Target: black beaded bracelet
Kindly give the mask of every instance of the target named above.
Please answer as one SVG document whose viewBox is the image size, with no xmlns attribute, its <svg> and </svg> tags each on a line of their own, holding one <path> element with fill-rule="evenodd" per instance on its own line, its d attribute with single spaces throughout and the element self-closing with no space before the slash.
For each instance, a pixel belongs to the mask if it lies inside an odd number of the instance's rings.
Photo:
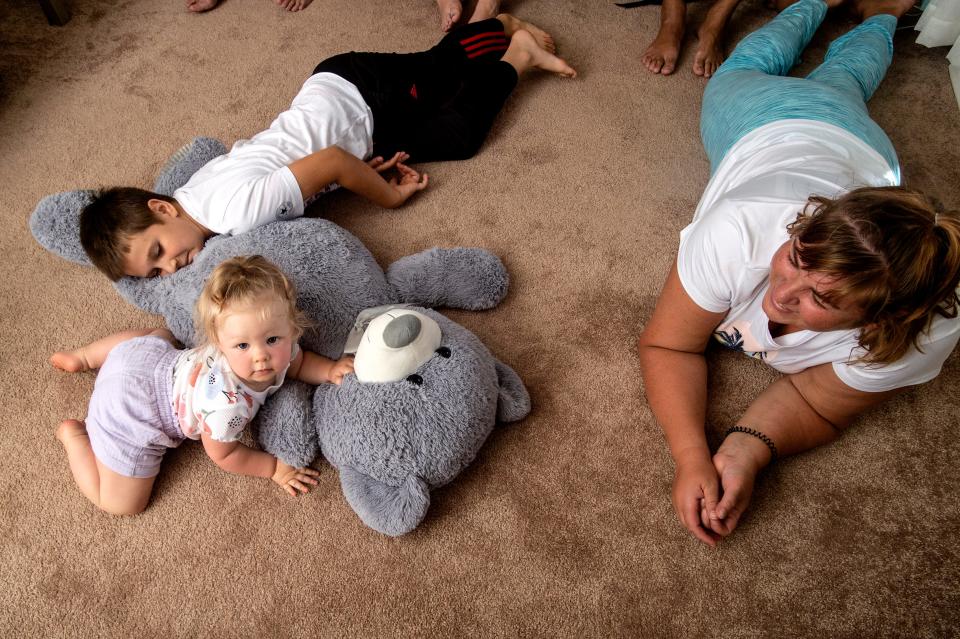
<svg viewBox="0 0 960 639">
<path fill-rule="evenodd" d="M 771 455 L 771 463 L 777 459 L 778 455 L 776 447 L 772 439 L 763 433 L 748 427 L 737 425 L 728 429 L 725 434 L 724 438 L 735 432 L 744 433 L 758 438 L 766 444 L 770 451 Z"/>
</svg>

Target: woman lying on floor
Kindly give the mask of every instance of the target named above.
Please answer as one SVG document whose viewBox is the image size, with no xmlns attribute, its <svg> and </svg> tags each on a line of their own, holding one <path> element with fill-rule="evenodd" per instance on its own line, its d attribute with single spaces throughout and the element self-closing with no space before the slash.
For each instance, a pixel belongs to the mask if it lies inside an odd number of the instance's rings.
<svg viewBox="0 0 960 639">
<path fill-rule="evenodd" d="M 868 115 L 865 102 L 878 86 L 892 59 L 892 38 L 898 18 L 914 0 L 863 0 L 856 5 L 864 22 L 831 44 L 823 64 L 805 78 L 785 77 L 823 19 L 829 6 L 822 0 L 800 0 L 743 40 L 706 86 L 700 132 L 714 172 L 691 223 L 682 233 L 678 254 L 652 316 L 638 343 L 647 397 L 662 428 L 676 464 L 672 501 L 685 528 L 710 546 L 733 531 L 748 504 L 758 472 L 778 456 L 792 455 L 832 441 L 857 415 L 907 387 L 935 378 L 960 337 L 957 289 L 960 278 L 960 214 L 939 210 L 922 195 L 899 187 L 899 164 L 889 139 Z M 711 459 L 705 436 L 707 371 L 703 353 L 711 334 L 726 345 L 765 362 L 785 374 L 756 398 Z"/>
</svg>

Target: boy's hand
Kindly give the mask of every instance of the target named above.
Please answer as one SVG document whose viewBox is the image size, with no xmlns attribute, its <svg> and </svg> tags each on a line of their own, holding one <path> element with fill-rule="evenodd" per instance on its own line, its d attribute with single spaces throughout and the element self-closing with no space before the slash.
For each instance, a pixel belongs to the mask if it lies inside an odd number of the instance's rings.
<svg viewBox="0 0 960 639">
<path fill-rule="evenodd" d="M 368 165 L 379 173 L 385 172 L 397 165 L 399 163 L 404 162 L 410 158 L 409 154 L 403 151 L 399 151 L 387 161 L 384 161 L 383 157 L 381 156 L 374 157 L 367 161 Z"/>
<path fill-rule="evenodd" d="M 429 178 L 426 173 L 421 174 L 410 167 L 398 161 L 395 166 L 399 175 L 390 179 L 389 184 L 400 194 L 401 198 L 400 203 L 404 202 L 415 193 L 423 190 L 427 187 Z"/>
<path fill-rule="evenodd" d="M 309 492 L 309 485 L 317 485 L 318 483 L 315 477 L 320 476 L 317 470 L 308 467 L 302 468 L 292 467 L 277 459 L 275 472 L 271 479 L 283 488 L 286 492 L 292 496 L 296 496 L 297 492 L 305 493 Z"/>
<path fill-rule="evenodd" d="M 342 384 L 343 379 L 345 375 L 354 372 L 354 358 L 351 356 L 346 356 L 333 363 L 330 370 L 330 382 L 338 385 Z"/>
</svg>

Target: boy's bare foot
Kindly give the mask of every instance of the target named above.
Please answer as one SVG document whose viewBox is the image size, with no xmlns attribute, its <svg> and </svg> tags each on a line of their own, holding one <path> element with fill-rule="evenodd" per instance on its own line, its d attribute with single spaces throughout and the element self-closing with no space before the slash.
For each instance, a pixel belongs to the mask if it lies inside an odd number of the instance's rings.
<svg viewBox="0 0 960 639">
<path fill-rule="evenodd" d="M 313 0 L 274 0 L 277 5 L 291 12 L 299 11 L 306 8 Z"/>
<path fill-rule="evenodd" d="M 499 21 L 504 25 L 504 32 L 508 37 L 512 37 L 517 31 L 522 30 L 529 32 L 537 42 L 540 47 L 549 53 L 556 54 L 556 45 L 551 35 L 537 26 L 506 13 L 502 13 L 496 16 Z"/>
<path fill-rule="evenodd" d="M 660 29 L 655 39 L 641 57 L 641 62 L 651 73 L 669 75 L 675 70 L 684 30 L 683 24 L 677 26 L 664 24 Z"/>
<path fill-rule="evenodd" d="M 525 30 L 519 30 L 513 34 L 509 47 L 502 59 L 510 64 L 521 74 L 528 69 L 537 68 L 555 73 L 570 78 L 576 77 L 576 71 L 561 58 L 541 48 L 532 34 Z"/>
<path fill-rule="evenodd" d="M 694 55 L 694 59 L 692 67 L 694 74 L 708 78 L 712 77 L 725 58 L 724 53 L 720 40 L 720 33 L 713 30 L 708 24 L 704 23 L 699 30 L 698 35 L 699 42 Z"/>
<path fill-rule="evenodd" d="M 440 18 L 440 22 L 442 31 L 447 32 L 460 20 L 462 12 L 462 5 L 461 0 L 437 0 Z"/>
<path fill-rule="evenodd" d="M 92 368 L 87 359 L 84 347 L 73 351 L 62 351 L 54 353 L 49 359 L 49 363 L 56 368 L 63 371 L 72 373 L 88 371 Z"/>
<path fill-rule="evenodd" d="M 471 23 L 476 22 L 495 17 L 499 13 L 500 0 L 478 0 L 473 13 L 468 22 Z"/>
<path fill-rule="evenodd" d="M 192 12 L 203 12 L 214 8 L 218 4 L 218 0 L 186 0 L 186 9 Z"/>
<path fill-rule="evenodd" d="M 79 436 L 84 436 L 87 434 L 85 424 L 81 421 L 73 419 L 68 419 L 61 422 L 58 426 L 55 432 L 55 438 L 65 444 L 69 440 Z"/>
</svg>

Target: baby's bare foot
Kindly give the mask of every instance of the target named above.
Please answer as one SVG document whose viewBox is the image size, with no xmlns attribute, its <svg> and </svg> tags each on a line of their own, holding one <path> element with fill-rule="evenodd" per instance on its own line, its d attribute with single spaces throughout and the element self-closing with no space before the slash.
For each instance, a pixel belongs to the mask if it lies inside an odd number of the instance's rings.
<svg viewBox="0 0 960 639">
<path fill-rule="evenodd" d="M 186 0 L 186 8 L 192 12 L 202 12 L 207 11 L 217 6 L 218 0 Z"/>
<path fill-rule="evenodd" d="M 537 68 L 548 71 L 570 78 L 576 77 L 576 71 L 561 58 L 544 50 L 540 47 L 532 34 L 524 29 L 514 33 L 509 47 L 502 60 L 512 64 L 519 74 L 530 68 Z"/>
<path fill-rule="evenodd" d="M 530 23 L 520 19 L 510 14 L 503 13 L 496 16 L 497 18 L 504 26 L 504 32 L 508 37 L 512 37 L 514 33 L 520 30 L 524 30 L 530 33 L 540 47 L 549 53 L 556 54 L 556 45 L 551 35 L 542 29 Z"/>
<path fill-rule="evenodd" d="M 678 57 L 683 33 L 682 27 L 678 30 L 664 25 L 660 30 L 654 40 L 641 57 L 641 63 L 651 72 L 655 74 L 669 75 L 674 71 Z"/>
<path fill-rule="evenodd" d="M 699 76 L 710 78 L 720 66 L 725 58 L 723 48 L 719 40 L 718 34 L 705 27 L 699 31 L 699 42 L 694 55 L 694 59 L 692 67 L 694 73 Z"/>
<path fill-rule="evenodd" d="M 460 20 L 462 12 L 462 5 L 461 0 L 437 0 L 440 18 L 441 27 L 442 31 L 447 32 Z"/>
<path fill-rule="evenodd" d="M 50 356 L 49 363 L 56 368 L 65 372 L 75 373 L 87 371 L 91 369 L 87 359 L 83 347 L 74 351 L 63 351 L 57 352 Z"/>
<path fill-rule="evenodd" d="M 58 426 L 55 432 L 56 439 L 64 443 L 71 439 L 81 436 L 85 436 L 87 433 L 84 422 L 73 419 L 68 419 L 61 422 Z"/>
</svg>

